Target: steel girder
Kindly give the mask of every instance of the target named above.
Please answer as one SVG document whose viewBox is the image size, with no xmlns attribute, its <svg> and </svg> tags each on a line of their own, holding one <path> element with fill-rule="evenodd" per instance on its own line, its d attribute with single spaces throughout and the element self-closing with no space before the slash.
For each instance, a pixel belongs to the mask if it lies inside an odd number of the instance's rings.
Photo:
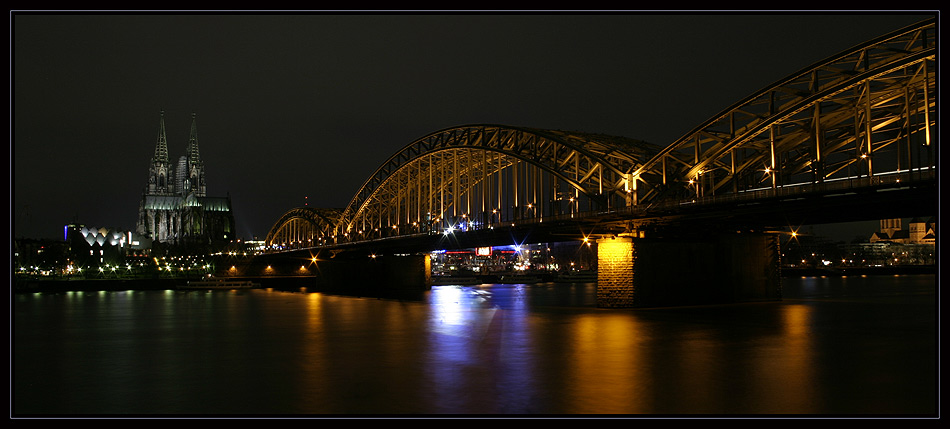
<svg viewBox="0 0 950 429">
<path fill-rule="evenodd" d="M 936 29 L 934 20 L 928 20 L 867 42 L 802 70 L 739 102 L 698 127 L 658 153 L 633 171 L 633 176 L 643 178 L 645 173 L 658 173 L 654 181 L 644 180 L 640 187 L 640 204 L 665 200 L 698 198 L 801 183 L 816 183 L 852 177 L 866 177 L 884 173 L 935 168 L 932 134 L 936 126 Z"/>
<path fill-rule="evenodd" d="M 414 141 L 392 156 L 364 183 L 346 208 L 316 223 L 324 237 L 332 234 L 336 242 L 440 231 L 453 227 L 489 227 L 511 221 L 585 211 L 602 211 L 625 206 L 634 209 L 718 196 L 759 194 L 763 190 L 916 171 L 935 178 L 937 92 L 935 19 L 931 19 L 867 42 L 804 69 L 731 106 L 665 148 L 622 137 L 496 125 L 468 125 L 441 130 Z M 268 233 L 268 245 L 300 224 L 306 217 L 294 217 L 291 210 Z"/>
<path fill-rule="evenodd" d="M 586 203 L 589 207 L 604 208 L 617 204 L 626 205 L 633 177 L 628 173 L 638 167 L 660 148 L 640 141 L 612 136 L 494 125 L 470 125 L 441 130 L 414 141 L 387 160 L 364 184 L 344 211 L 337 231 L 338 239 L 346 240 L 412 233 L 434 232 L 453 227 L 488 227 L 503 222 L 579 209 L 577 205 Z"/>
<path fill-rule="evenodd" d="M 298 207 L 288 211 L 277 221 L 268 233 L 265 239 L 265 246 L 270 249 L 303 248 L 326 244 L 326 240 L 330 238 L 342 211 L 341 209 L 336 209 L 305 207 Z"/>
</svg>

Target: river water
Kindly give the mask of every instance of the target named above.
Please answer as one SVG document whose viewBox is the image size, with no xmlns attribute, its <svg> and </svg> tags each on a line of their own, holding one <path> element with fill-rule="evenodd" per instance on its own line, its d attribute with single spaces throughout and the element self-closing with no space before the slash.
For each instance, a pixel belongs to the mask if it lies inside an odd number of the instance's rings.
<svg viewBox="0 0 950 429">
<path fill-rule="evenodd" d="M 164 417 L 182 416 L 347 417 L 650 416 L 676 417 L 723 416 L 924 417 L 938 417 L 938 307 L 935 275 L 783 279 L 783 301 L 651 309 L 596 309 L 594 284 L 436 286 L 420 300 L 383 299 L 268 289 L 236 291 L 140 291 L 23 293 L 12 296 L 12 417 L 103 416 Z"/>
</svg>

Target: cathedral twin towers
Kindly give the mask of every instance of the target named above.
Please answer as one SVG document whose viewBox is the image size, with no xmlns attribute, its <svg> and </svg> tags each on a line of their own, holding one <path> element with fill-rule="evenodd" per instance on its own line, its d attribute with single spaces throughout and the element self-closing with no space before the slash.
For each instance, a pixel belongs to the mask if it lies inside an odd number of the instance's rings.
<svg viewBox="0 0 950 429">
<path fill-rule="evenodd" d="M 170 158 L 165 129 L 164 111 L 162 111 L 154 154 L 149 165 L 148 180 L 140 204 L 136 232 L 149 237 L 156 243 L 185 246 L 216 244 L 233 240 L 235 223 L 231 207 L 230 197 L 208 197 L 204 163 L 200 158 L 197 134 L 196 114 L 192 115 L 191 131 L 184 153 L 177 160 Z"/>
</svg>

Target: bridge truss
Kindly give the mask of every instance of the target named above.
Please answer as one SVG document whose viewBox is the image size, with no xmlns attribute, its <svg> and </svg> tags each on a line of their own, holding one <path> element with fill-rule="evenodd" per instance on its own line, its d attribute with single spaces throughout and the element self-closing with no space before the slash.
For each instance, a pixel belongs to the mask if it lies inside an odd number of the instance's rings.
<svg viewBox="0 0 950 429">
<path fill-rule="evenodd" d="M 737 198 L 799 189 L 832 188 L 846 182 L 848 186 L 919 178 L 933 181 L 936 175 L 937 92 L 935 20 L 928 20 L 870 41 L 804 69 L 731 106 L 666 147 L 622 137 L 496 125 L 468 125 L 441 130 L 414 141 L 392 156 L 365 182 L 345 209 L 318 218 L 292 209 L 273 227 L 267 242 L 298 240 L 303 236 L 315 243 L 341 243 L 417 234 L 429 234 L 489 228 L 609 212 L 634 214 L 650 208 L 728 197 Z"/>
<path fill-rule="evenodd" d="M 342 210 L 336 209 L 305 207 L 298 207 L 288 211 L 278 220 L 268 233 L 265 239 L 265 245 L 268 249 L 277 250 L 314 247 L 327 244 L 327 239 L 332 236 L 332 232 L 340 217 Z"/>
<path fill-rule="evenodd" d="M 490 125 L 471 125 L 438 131 L 411 143 L 389 159 L 366 182 L 342 214 L 335 238 L 346 241 L 368 239 L 399 235 L 488 228 L 529 219 L 542 220 L 546 217 L 629 205 L 631 177 L 628 172 L 641 165 L 660 148 L 639 141 L 612 136 Z"/>
<path fill-rule="evenodd" d="M 741 101 L 698 127 L 661 151 L 631 173 L 636 177 L 659 171 L 660 181 L 639 180 L 640 200 L 686 199 L 811 183 L 820 184 L 832 181 L 913 172 L 933 173 L 935 168 L 936 94 L 936 27 L 933 19 L 867 42 L 807 68 Z"/>
</svg>

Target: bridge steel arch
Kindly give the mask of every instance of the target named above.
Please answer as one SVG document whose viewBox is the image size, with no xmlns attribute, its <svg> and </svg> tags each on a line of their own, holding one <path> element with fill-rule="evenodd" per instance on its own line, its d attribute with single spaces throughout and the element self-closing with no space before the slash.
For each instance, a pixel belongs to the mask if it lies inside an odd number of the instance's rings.
<svg viewBox="0 0 950 429">
<path fill-rule="evenodd" d="M 339 219 L 342 209 L 304 207 L 297 207 L 288 211 L 272 226 L 265 239 L 265 245 L 268 250 L 282 250 L 313 247 L 325 244 L 331 239 L 334 228 Z"/>
<path fill-rule="evenodd" d="M 653 208 L 690 202 L 810 189 L 836 189 L 839 184 L 864 186 L 885 180 L 917 179 L 933 181 L 936 175 L 937 125 L 936 20 L 930 19 L 864 43 L 808 67 L 736 103 L 666 147 L 623 137 L 489 124 L 466 125 L 439 130 L 410 143 L 387 160 L 367 179 L 345 209 L 319 213 L 316 209 L 297 208 L 284 215 L 268 234 L 267 245 L 310 244 L 341 243 L 405 235 L 485 228 L 521 222 L 610 211 L 635 217 Z"/>
<path fill-rule="evenodd" d="M 665 200 L 693 199 L 801 184 L 822 185 L 838 180 L 861 178 L 872 180 L 883 176 L 902 177 L 915 173 L 933 180 L 935 173 L 937 91 L 935 19 L 930 19 L 867 42 L 802 70 L 739 102 L 696 128 L 629 172 L 638 181 L 639 203 L 651 204 Z M 655 180 L 644 180 L 649 173 Z"/>
<path fill-rule="evenodd" d="M 386 161 L 363 185 L 342 213 L 336 232 L 338 241 L 352 241 L 418 233 L 432 233 L 455 229 L 489 228 L 514 221 L 629 204 L 631 177 L 628 172 L 637 168 L 661 148 L 641 141 L 613 136 L 485 124 L 455 127 L 434 132 L 409 144 Z"/>
</svg>

